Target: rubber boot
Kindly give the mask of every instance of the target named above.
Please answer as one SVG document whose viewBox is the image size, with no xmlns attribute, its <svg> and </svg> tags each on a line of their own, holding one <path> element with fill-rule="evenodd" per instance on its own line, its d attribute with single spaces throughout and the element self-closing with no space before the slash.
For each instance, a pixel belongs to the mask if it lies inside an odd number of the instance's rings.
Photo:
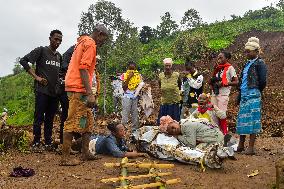
<svg viewBox="0 0 284 189">
<path fill-rule="evenodd" d="M 228 130 L 227 119 L 220 119 L 220 124 L 221 130 L 224 135 L 228 134 Z"/>
<path fill-rule="evenodd" d="M 91 133 L 84 133 L 82 136 L 82 160 L 85 161 L 93 160 L 97 160 L 98 158 L 97 156 L 90 153 L 89 150 L 89 145 L 90 141 Z"/>
<path fill-rule="evenodd" d="M 60 164 L 60 165 L 65 166 L 75 166 L 80 164 L 80 161 L 76 159 L 72 159 L 70 156 L 72 142 L 73 136 L 73 134 L 69 132 L 65 132 L 63 133 L 63 137 L 62 154 L 62 158 Z"/>
</svg>

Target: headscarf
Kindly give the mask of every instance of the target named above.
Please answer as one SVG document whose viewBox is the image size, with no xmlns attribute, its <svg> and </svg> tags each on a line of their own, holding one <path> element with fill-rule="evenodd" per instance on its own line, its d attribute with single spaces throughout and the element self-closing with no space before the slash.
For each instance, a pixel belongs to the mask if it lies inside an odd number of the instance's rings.
<svg viewBox="0 0 284 189">
<path fill-rule="evenodd" d="M 173 63 L 172 58 L 165 58 L 163 61 L 164 65 L 168 65 L 172 66 Z"/>
<path fill-rule="evenodd" d="M 204 93 L 200 94 L 198 98 L 198 102 L 200 102 L 201 101 L 206 103 L 207 104 L 211 104 L 210 99 L 210 94 L 207 94 Z M 212 108 L 205 107 L 207 108 L 203 109 L 198 105 L 198 113 L 199 111 L 202 115 L 203 114 L 208 110 L 212 110 Z M 205 97 L 205 99 L 203 99 L 201 98 Z"/>
<path fill-rule="evenodd" d="M 167 133 L 167 128 L 169 123 L 173 122 L 173 119 L 168 115 L 166 116 L 162 116 L 160 119 L 160 124 L 159 128 L 161 132 L 166 133 Z"/>
<path fill-rule="evenodd" d="M 245 44 L 245 49 L 252 51 L 256 50 L 260 50 L 259 39 L 256 37 L 251 37 L 247 40 L 249 41 Z"/>
</svg>

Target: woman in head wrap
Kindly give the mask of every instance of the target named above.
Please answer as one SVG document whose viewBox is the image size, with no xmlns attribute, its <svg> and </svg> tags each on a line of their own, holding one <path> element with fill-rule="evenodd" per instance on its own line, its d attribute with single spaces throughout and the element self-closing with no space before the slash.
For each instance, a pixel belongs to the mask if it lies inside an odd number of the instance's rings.
<svg viewBox="0 0 284 189">
<path fill-rule="evenodd" d="M 166 58 L 163 60 L 164 66 L 164 72 L 160 73 L 159 76 L 159 83 L 161 90 L 161 103 L 157 123 L 160 124 L 160 119 L 162 116 L 166 116 L 168 115 L 175 120 L 178 121 L 180 120 L 180 99 L 181 101 L 180 93 L 181 81 L 179 73 L 172 70 L 172 66 L 173 62 L 171 58 Z"/>
<path fill-rule="evenodd" d="M 245 54 L 248 60 L 243 69 L 240 76 L 239 101 L 240 105 L 239 110 L 237 122 L 236 132 L 240 135 L 240 139 L 238 147 L 238 153 L 245 150 L 244 142 L 245 144 L 245 138 L 248 133 L 250 136 L 249 146 L 245 153 L 245 154 L 250 155 L 254 155 L 255 153 L 254 147 L 256 136 L 261 130 L 261 93 L 266 85 L 267 68 L 263 60 L 259 57 L 260 47 L 259 43 L 259 39 L 255 37 L 251 37 L 245 45 Z"/>
</svg>

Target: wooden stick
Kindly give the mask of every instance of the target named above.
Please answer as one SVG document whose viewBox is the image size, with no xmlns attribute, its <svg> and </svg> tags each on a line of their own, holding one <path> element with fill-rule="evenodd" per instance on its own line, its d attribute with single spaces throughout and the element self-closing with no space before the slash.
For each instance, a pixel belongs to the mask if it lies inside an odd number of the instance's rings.
<svg viewBox="0 0 284 189">
<path fill-rule="evenodd" d="M 124 167 L 128 167 L 143 168 L 148 168 L 146 169 L 153 168 L 161 169 L 164 168 L 173 168 L 174 166 L 174 164 L 165 164 L 149 163 L 127 163 L 123 164 Z M 104 166 L 112 168 L 110 167 L 120 167 L 123 165 L 120 163 L 105 163 Z"/>
<path fill-rule="evenodd" d="M 160 176 L 167 176 L 173 174 L 170 172 L 167 172 L 163 173 L 152 174 L 140 175 L 132 176 L 124 177 L 110 178 L 106 179 L 102 179 L 101 182 L 107 183 L 108 182 L 115 182 L 120 181 L 125 179 L 127 180 L 131 180 L 143 178 L 153 177 Z"/>
<path fill-rule="evenodd" d="M 121 161 L 122 168 L 121 169 L 121 176 L 125 178 L 126 176 L 127 178 L 127 167 L 123 166 L 128 162 L 128 158 L 126 157 L 124 157 Z M 128 183 L 126 179 L 121 179 L 120 182 L 120 186 L 123 187 L 127 187 L 128 185 Z"/>
<path fill-rule="evenodd" d="M 138 189 L 151 188 L 158 187 L 162 185 L 164 185 L 164 183 L 160 182 L 157 182 L 153 183 L 145 184 L 133 186 L 121 187 L 115 188 L 118 189 Z M 169 185 L 174 184 L 181 182 L 182 181 L 178 178 L 179 179 L 175 179 L 167 180 L 165 183 L 165 185 Z"/>
</svg>

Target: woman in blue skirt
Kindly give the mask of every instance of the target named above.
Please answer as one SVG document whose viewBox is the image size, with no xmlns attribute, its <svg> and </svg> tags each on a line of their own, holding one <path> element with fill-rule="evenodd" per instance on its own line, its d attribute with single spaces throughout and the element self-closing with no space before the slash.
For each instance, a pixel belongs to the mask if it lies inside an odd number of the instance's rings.
<svg viewBox="0 0 284 189">
<path fill-rule="evenodd" d="M 245 150 L 245 154 L 250 155 L 254 155 L 255 153 L 254 147 L 256 136 L 261 130 L 261 98 L 262 92 L 266 85 L 266 81 L 267 69 L 265 64 L 263 60 L 259 57 L 260 47 L 259 43 L 259 39 L 255 37 L 251 37 L 245 45 L 245 54 L 248 59 L 241 73 L 240 80 L 240 86 L 239 101 L 240 105 L 239 110 L 236 131 L 240 135 L 240 139 L 237 152 L 241 152 Z M 250 135 L 249 146 L 246 151 L 244 146 L 246 135 Z"/>
</svg>

